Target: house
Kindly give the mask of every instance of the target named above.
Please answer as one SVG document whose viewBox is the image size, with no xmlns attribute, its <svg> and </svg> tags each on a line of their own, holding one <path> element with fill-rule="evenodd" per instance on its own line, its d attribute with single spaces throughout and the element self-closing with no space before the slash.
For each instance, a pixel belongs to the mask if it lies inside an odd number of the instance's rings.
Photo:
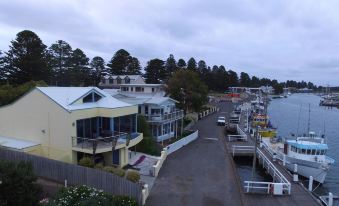
<svg viewBox="0 0 339 206">
<path fill-rule="evenodd" d="M 0 146 L 22 151 L 70 163 L 76 163 L 85 155 L 91 156 L 94 155 L 96 162 L 102 162 L 106 165 L 114 165 L 125 166 L 128 162 L 128 148 L 132 147 L 140 142 L 144 138 L 142 134 L 137 133 L 137 117 L 138 107 L 121 101 L 113 97 L 107 93 L 95 87 L 37 87 L 10 105 L 0 107 Z"/>
<path fill-rule="evenodd" d="M 144 115 L 150 126 L 150 130 L 153 136 L 156 140 L 158 142 L 174 137 L 176 137 L 182 133 L 183 127 L 183 120 L 184 114 L 183 110 L 177 110 L 176 105 L 177 101 L 169 97 L 165 97 L 165 90 L 163 84 L 120 84 L 120 90 L 104 90 L 109 93 L 114 97 L 120 100 L 133 105 L 138 105 L 138 114 Z"/>
<path fill-rule="evenodd" d="M 99 87 L 102 88 L 120 88 L 120 85 L 123 84 L 145 84 L 145 82 L 142 76 L 140 75 L 105 75 L 101 80 L 100 84 L 99 82 Z"/>
</svg>

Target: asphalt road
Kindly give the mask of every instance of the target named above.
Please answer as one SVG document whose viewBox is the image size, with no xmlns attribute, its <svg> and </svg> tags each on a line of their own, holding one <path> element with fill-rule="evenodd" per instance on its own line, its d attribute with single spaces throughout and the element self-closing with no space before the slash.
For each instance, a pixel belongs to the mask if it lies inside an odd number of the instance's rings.
<svg viewBox="0 0 339 206">
<path fill-rule="evenodd" d="M 223 137 L 223 127 L 217 126 L 216 122 L 218 115 L 223 115 L 228 116 L 231 109 L 231 103 L 224 102 L 220 104 L 220 111 L 207 117 L 196 124 L 193 129 L 199 129 L 199 135 L 198 139 L 181 149 L 168 156 L 163 166 L 147 200 L 146 205 L 151 206 L 194 206 L 207 205 L 211 206 L 232 205 L 243 205 L 241 195 L 239 183 L 237 181 L 234 167 L 232 163 L 232 159 L 226 154 Z"/>
</svg>

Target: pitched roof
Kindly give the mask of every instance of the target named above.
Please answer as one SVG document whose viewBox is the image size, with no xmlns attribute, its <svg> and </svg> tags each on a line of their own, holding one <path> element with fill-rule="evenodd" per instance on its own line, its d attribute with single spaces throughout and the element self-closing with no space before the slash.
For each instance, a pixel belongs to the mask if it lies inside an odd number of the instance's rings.
<svg viewBox="0 0 339 206">
<path fill-rule="evenodd" d="M 0 136 L 0 146 L 6 147 L 9 148 L 21 150 L 22 149 L 39 145 L 40 143 L 35 142 L 27 140 L 17 139 L 16 138 Z"/>
<path fill-rule="evenodd" d="M 55 102 L 65 109 L 69 111 L 84 109 L 97 108 L 109 108 L 111 109 L 131 106 L 130 104 L 126 103 L 115 98 L 106 92 L 96 87 L 37 87 L 37 89 L 50 98 Z M 92 102 L 79 104 L 75 102 L 81 98 L 85 97 L 87 95 L 92 92 L 94 92 L 100 95 L 102 98 L 96 102 Z"/>
<path fill-rule="evenodd" d="M 107 79 L 111 77 L 111 78 L 115 79 L 119 77 L 122 79 L 125 79 L 123 78 L 128 77 L 132 80 L 134 80 L 140 77 L 141 79 L 142 77 L 142 75 L 105 75 L 104 78 Z"/>
</svg>

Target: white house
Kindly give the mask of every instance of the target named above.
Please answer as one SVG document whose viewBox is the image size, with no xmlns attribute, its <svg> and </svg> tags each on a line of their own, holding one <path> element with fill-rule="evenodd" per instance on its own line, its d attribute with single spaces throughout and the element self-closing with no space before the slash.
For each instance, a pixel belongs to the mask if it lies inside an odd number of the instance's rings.
<svg viewBox="0 0 339 206">
<path fill-rule="evenodd" d="M 104 88 L 120 88 L 120 85 L 123 84 L 144 84 L 145 82 L 145 81 L 141 75 L 105 75 L 101 80 L 100 84 L 99 82 L 99 87 Z"/>
</svg>

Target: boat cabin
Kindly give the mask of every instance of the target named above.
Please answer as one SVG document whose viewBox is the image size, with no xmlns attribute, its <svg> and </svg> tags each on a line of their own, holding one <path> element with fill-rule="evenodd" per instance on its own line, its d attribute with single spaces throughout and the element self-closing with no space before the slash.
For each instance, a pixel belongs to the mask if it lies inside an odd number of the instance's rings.
<svg viewBox="0 0 339 206">
<path fill-rule="evenodd" d="M 285 148 L 287 145 L 287 151 L 285 150 L 286 151 L 288 156 L 300 159 L 312 161 L 316 161 L 320 162 L 325 161 L 325 159 L 328 148 L 327 144 L 310 141 L 306 141 L 301 139 L 296 139 L 298 140 L 288 140 L 285 145 Z"/>
</svg>

